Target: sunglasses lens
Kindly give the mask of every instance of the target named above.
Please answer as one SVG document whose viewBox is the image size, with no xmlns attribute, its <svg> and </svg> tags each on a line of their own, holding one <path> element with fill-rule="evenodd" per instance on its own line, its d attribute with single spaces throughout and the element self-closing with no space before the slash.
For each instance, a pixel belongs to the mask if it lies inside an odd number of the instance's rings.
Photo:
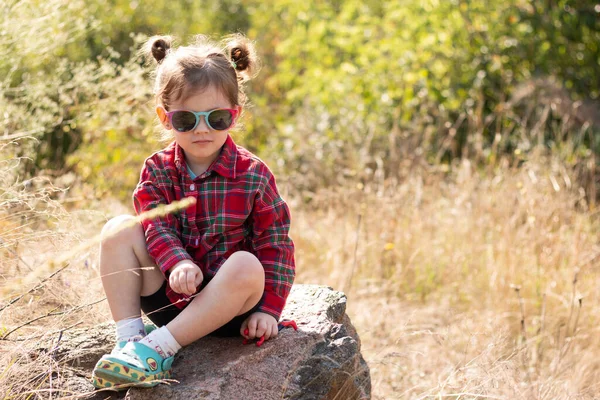
<svg viewBox="0 0 600 400">
<path fill-rule="evenodd" d="M 171 121 L 174 128 L 175 129 L 180 132 L 186 132 L 192 130 L 196 124 L 196 117 L 193 113 L 186 111 L 177 111 L 172 115 L 172 119 Z"/>
<path fill-rule="evenodd" d="M 225 130 L 231 127 L 233 121 L 233 117 L 232 113 L 228 110 L 213 110 L 208 116 L 208 121 L 212 129 L 217 130 Z"/>
</svg>

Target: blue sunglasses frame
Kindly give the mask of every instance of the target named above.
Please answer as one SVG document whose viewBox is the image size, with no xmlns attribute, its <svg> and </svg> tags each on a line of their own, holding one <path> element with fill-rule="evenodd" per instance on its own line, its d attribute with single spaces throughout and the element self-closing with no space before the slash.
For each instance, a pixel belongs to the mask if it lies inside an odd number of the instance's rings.
<svg viewBox="0 0 600 400">
<path fill-rule="evenodd" d="M 181 133 L 188 132 L 195 130 L 199 123 L 201 115 L 202 117 L 203 115 L 205 123 L 210 129 L 220 131 L 231 129 L 235 124 L 237 116 L 239 111 L 236 109 L 219 108 L 205 112 L 196 112 L 188 110 L 179 110 L 167 111 L 162 107 L 157 107 L 157 112 L 160 116 L 160 111 L 165 114 L 169 122 L 174 129 Z M 193 114 L 195 117 L 195 124 L 191 129 L 183 131 L 178 129 L 174 126 L 172 121 L 173 115 L 178 112 L 185 112 Z M 230 126 L 224 129 L 218 129 L 212 126 L 209 121 L 209 115 L 216 111 L 229 111 L 232 117 L 232 122 Z"/>
</svg>

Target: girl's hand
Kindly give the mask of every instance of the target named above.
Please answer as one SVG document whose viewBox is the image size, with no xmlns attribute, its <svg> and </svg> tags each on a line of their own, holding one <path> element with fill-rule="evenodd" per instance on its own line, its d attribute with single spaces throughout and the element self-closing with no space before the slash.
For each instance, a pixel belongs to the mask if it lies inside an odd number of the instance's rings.
<svg viewBox="0 0 600 400">
<path fill-rule="evenodd" d="M 260 312 L 255 312 L 248 317 L 242 324 L 240 330 L 240 334 L 246 339 L 260 338 L 264 335 L 265 341 L 278 335 L 278 324 L 276 319 L 272 316 L 268 314 Z M 248 328 L 248 335 L 243 334 L 246 328 Z"/>
<path fill-rule="evenodd" d="M 177 293 L 188 295 L 190 296 L 196 293 L 198 287 L 203 282 L 203 275 L 199 267 L 189 260 L 185 260 L 178 263 L 170 269 L 169 284 L 172 289 Z"/>
</svg>

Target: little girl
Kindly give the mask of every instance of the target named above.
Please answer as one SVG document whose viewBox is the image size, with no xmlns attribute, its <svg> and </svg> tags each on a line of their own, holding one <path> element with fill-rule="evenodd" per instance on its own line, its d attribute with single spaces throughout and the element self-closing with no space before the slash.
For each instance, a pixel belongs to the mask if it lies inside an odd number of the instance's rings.
<svg viewBox="0 0 600 400">
<path fill-rule="evenodd" d="M 146 159 L 139 182 L 133 194 L 135 210 L 138 214 L 189 196 L 196 197 L 196 204 L 177 214 L 152 219 L 109 235 L 118 226 L 131 221 L 132 215 L 112 218 L 104 227 L 100 255 L 102 282 L 116 327 L 116 345 L 112 352 L 99 360 L 93 372 L 93 384 L 100 389 L 119 384 L 154 386 L 161 379 L 170 377 L 171 364 L 178 350 L 208 334 L 270 339 L 278 334 L 277 324 L 295 276 L 294 245 L 289 236 L 290 218 L 288 207 L 279 194 L 272 173 L 260 159 L 235 143 L 229 133 L 242 113 L 245 98 L 241 85 L 252 76 L 257 60 L 251 43 L 241 35 L 227 37 L 223 48 L 217 46 L 201 35 L 192 46 L 171 49 L 171 37 L 153 37 L 145 47 L 158 63 L 155 82 L 156 112 L 165 131 L 174 141 L 164 149 Z M 159 328 L 146 335 L 140 310 Z"/>
</svg>

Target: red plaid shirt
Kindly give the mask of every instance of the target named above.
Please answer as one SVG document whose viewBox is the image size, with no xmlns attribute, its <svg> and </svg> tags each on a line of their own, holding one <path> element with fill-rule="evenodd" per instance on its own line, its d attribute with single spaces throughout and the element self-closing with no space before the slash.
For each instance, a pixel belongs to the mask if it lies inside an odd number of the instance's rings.
<svg viewBox="0 0 600 400">
<path fill-rule="evenodd" d="M 134 206 L 138 214 L 189 196 L 196 197 L 196 204 L 178 213 L 143 222 L 148 251 L 165 276 L 168 270 L 182 260 L 190 260 L 200 267 L 206 281 L 211 279 L 230 255 L 239 250 L 249 251 L 259 259 L 265 269 L 265 289 L 258 310 L 279 319 L 295 277 L 294 245 L 288 234 L 290 226 L 290 216 L 288 207 L 277 191 L 274 176 L 262 161 L 244 148 L 237 146 L 229 136 L 216 160 L 206 171 L 192 180 L 187 168 L 182 149 L 175 142 L 146 159 L 139 182 L 133 194 Z M 176 293 L 168 286 L 167 297 L 181 309 L 189 303 L 181 300 L 188 296 Z"/>
</svg>

